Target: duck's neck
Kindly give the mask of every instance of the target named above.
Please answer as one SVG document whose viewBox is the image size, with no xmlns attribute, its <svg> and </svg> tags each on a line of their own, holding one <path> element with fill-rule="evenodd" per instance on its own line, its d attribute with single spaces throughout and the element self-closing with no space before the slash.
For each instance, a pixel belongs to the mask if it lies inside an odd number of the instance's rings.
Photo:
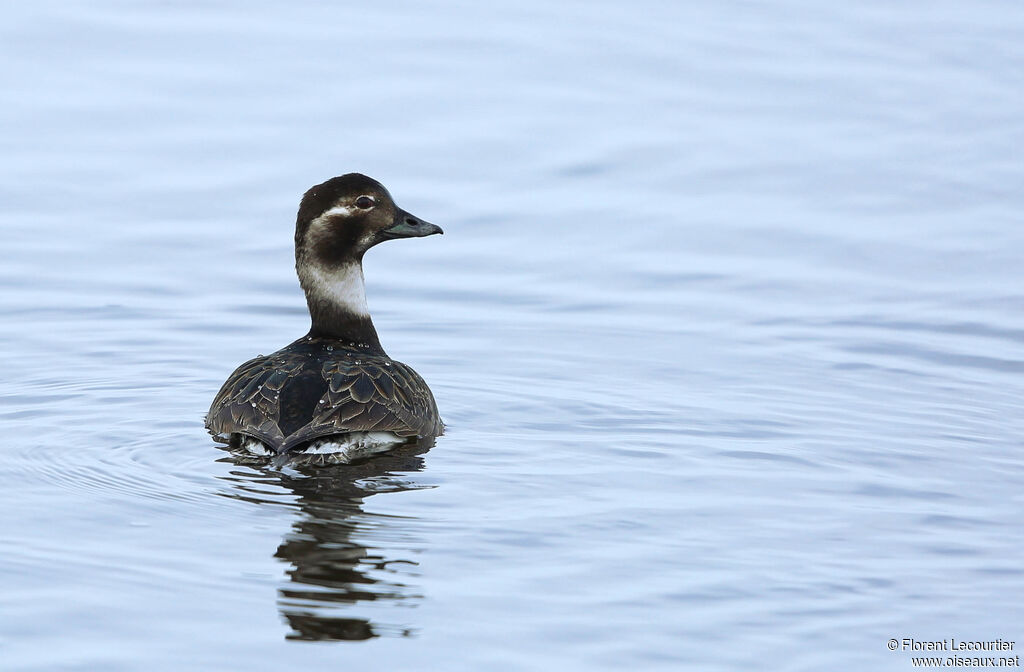
<svg viewBox="0 0 1024 672">
<path fill-rule="evenodd" d="M 330 337 L 366 346 L 370 350 L 383 351 L 367 308 L 361 259 L 353 259 L 331 264 L 305 263 L 300 259 L 297 269 L 301 285 L 305 293 L 312 322 L 310 336 Z"/>
</svg>

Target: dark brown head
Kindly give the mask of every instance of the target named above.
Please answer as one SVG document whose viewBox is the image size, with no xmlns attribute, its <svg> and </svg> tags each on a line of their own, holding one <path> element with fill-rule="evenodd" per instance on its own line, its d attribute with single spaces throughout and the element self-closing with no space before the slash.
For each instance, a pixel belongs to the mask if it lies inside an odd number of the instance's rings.
<svg viewBox="0 0 1024 672">
<path fill-rule="evenodd" d="M 371 247 L 386 240 L 397 238 L 420 237 L 443 232 L 441 228 L 416 217 L 398 207 L 385 187 L 375 180 L 359 173 L 351 173 L 330 179 L 308 190 L 302 199 L 297 217 L 295 237 L 297 262 L 315 263 L 324 266 L 361 260 L 364 253 Z"/>
<path fill-rule="evenodd" d="M 297 218 L 295 237 L 296 269 L 309 306 L 312 322 L 311 334 L 332 336 L 369 344 L 376 349 L 380 348 L 366 303 L 361 262 L 364 254 L 370 247 L 389 239 L 425 236 L 443 232 L 440 227 L 417 218 L 397 206 L 384 186 L 365 175 L 350 173 L 329 180 L 308 190 L 302 199 Z"/>
</svg>

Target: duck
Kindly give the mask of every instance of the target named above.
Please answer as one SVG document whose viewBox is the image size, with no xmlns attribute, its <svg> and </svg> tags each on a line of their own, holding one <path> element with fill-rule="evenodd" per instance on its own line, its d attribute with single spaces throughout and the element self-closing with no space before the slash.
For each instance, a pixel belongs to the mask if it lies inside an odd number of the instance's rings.
<svg viewBox="0 0 1024 672">
<path fill-rule="evenodd" d="M 380 182 L 357 172 L 331 178 L 307 190 L 301 200 L 296 219 L 294 240 L 296 271 L 307 302 L 311 325 L 307 334 L 270 355 L 261 355 L 240 365 L 220 388 L 205 418 L 205 425 L 216 441 L 228 444 L 233 452 L 280 462 L 289 459 L 335 464 L 347 463 L 405 443 L 438 437 L 444 429 L 433 394 L 423 378 L 409 366 L 390 358 L 382 347 L 368 309 L 362 263 L 365 252 L 384 241 L 444 234 L 442 229 L 399 208 L 386 188 Z"/>
</svg>

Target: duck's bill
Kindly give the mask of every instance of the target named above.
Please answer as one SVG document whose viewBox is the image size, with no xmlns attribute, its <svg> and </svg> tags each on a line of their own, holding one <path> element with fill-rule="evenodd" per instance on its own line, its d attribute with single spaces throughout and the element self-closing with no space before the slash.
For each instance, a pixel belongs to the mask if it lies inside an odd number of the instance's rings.
<svg viewBox="0 0 1024 672">
<path fill-rule="evenodd" d="M 418 218 L 403 210 L 398 209 L 392 226 L 382 231 L 383 236 L 388 239 L 399 238 L 422 237 L 434 234 L 443 234 L 441 227 Z"/>
</svg>

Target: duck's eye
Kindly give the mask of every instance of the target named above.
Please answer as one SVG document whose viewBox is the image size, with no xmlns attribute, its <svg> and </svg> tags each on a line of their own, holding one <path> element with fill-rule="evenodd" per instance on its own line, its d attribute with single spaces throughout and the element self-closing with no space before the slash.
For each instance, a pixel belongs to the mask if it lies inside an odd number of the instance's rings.
<svg viewBox="0 0 1024 672">
<path fill-rule="evenodd" d="M 372 197 L 363 195 L 357 198 L 355 204 L 358 208 L 366 210 L 370 209 L 374 207 L 376 203 Z"/>
</svg>

